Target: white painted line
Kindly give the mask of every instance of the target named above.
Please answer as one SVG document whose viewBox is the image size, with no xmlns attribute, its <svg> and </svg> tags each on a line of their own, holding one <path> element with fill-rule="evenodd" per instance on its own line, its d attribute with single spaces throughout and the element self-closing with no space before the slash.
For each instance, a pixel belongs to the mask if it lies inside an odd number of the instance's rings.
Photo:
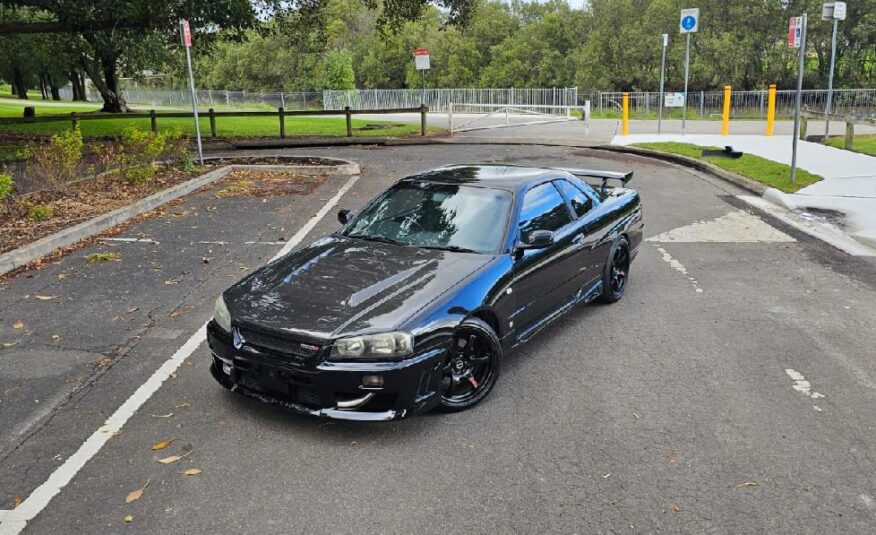
<svg viewBox="0 0 876 535">
<path fill-rule="evenodd" d="M 151 398 L 164 382 L 206 339 L 206 322 L 166 361 L 106 420 L 103 426 L 96 431 L 60 466 L 15 509 L 4 513 L 0 518 L 0 535 L 18 535 L 25 527 L 27 522 L 36 517 L 85 465 L 89 460 L 95 456 L 112 436 L 118 433 L 139 408 Z M 354 175 L 339 190 L 285 245 L 272 259 L 272 261 L 284 256 L 303 240 L 322 218 L 338 203 L 341 198 L 358 180 L 359 175 Z"/>
<path fill-rule="evenodd" d="M 686 267 L 681 262 L 676 259 L 662 247 L 657 246 L 657 251 L 661 253 L 663 261 L 667 262 L 673 269 L 686 276 L 694 288 L 696 293 L 704 293 L 703 289 L 699 287 L 698 282 L 695 278 L 689 275 Z"/>
<path fill-rule="evenodd" d="M 813 390 L 811 384 L 804 376 L 794 369 L 786 369 L 785 372 L 793 381 L 792 388 L 797 391 L 813 399 L 820 399 L 825 397 L 824 395 Z M 819 407 L 815 410 L 821 410 Z"/>
<path fill-rule="evenodd" d="M 101 238 L 101 241 L 108 241 L 128 243 L 142 243 L 159 244 L 159 242 L 149 238 L 138 238 L 116 237 L 109 237 L 107 238 Z"/>
<path fill-rule="evenodd" d="M 284 245 L 288 242 L 282 241 L 247 241 L 243 243 L 246 245 Z"/>
<path fill-rule="evenodd" d="M 224 241 L 199 241 L 198 244 L 215 245 L 226 245 L 230 242 Z"/>
</svg>

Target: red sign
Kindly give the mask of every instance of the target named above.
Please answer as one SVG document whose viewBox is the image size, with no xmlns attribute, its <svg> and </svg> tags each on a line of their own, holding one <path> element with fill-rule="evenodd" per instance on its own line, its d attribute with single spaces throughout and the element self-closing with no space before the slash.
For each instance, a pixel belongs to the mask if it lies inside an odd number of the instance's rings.
<svg viewBox="0 0 876 535">
<path fill-rule="evenodd" d="M 183 45 L 190 48 L 192 45 L 190 26 L 188 20 L 182 18 L 181 22 L 182 34 Z"/>
<path fill-rule="evenodd" d="M 789 22 L 788 45 L 791 48 L 799 48 L 802 34 L 802 17 L 792 17 Z"/>
<path fill-rule="evenodd" d="M 417 48 L 419 49 L 415 49 L 414 54 L 416 56 L 424 56 L 422 55 L 428 56 L 429 54 L 429 50 L 424 48 Z"/>
</svg>

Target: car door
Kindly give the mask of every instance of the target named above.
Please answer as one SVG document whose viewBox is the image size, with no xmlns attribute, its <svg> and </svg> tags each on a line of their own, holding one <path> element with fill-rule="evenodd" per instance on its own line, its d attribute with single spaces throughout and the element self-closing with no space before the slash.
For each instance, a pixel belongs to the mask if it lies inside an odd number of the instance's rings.
<svg viewBox="0 0 876 535">
<path fill-rule="evenodd" d="M 602 234 L 594 226 L 594 209 L 598 201 L 575 182 L 564 179 L 557 179 L 555 184 L 569 204 L 576 218 L 573 224 L 573 242 L 575 250 L 572 254 L 576 268 L 575 285 L 577 289 L 582 288 L 587 292 L 602 274 L 605 258 L 599 245 Z"/>
<path fill-rule="evenodd" d="M 529 249 L 515 253 L 513 292 L 516 297 L 517 308 L 512 317 L 518 336 L 525 335 L 542 320 L 560 307 L 568 293 L 570 281 L 576 277 L 576 269 L 568 257 L 574 249 L 572 229 L 573 218 L 568 205 L 553 182 L 545 182 L 529 189 L 524 195 L 517 220 L 518 241 L 524 241 L 528 234 L 536 230 L 547 230 L 554 233 L 554 243 L 548 247 L 540 249 Z"/>
</svg>

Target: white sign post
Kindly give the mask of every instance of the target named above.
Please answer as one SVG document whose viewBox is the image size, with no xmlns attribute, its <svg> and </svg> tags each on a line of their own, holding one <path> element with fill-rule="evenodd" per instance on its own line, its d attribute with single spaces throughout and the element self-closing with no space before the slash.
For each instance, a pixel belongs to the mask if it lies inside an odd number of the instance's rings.
<svg viewBox="0 0 876 535">
<path fill-rule="evenodd" d="M 691 33 L 697 32 L 699 28 L 699 8 L 681 9 L 679 28 L 681 33 L 686 34 L 685 70 L 684 93 L 685 104 L 683 108 L 682 125 L 682 134 L 685 134 L 686 122 L 687 100 L 689 75 L 690 53 L 690 41 Z"/>
<path fill-rule="evenodd" d="M 421 72 L 422 87 L 421 96 L 421 105 L 425 105 L 425 71 L 430 69 L 430 57 L 429 50 L 424 48 L 419 48 L 414 51 L 415 65 L 416 70 Z"/>
<path fill-rule="evenodd" d="M 196 134 L 199 161 L 202 166 L 204 164 L 202 144 L 197 106 L 197 102 L 190 50 L 192 45 L 191 32 L 189 22 L 185 19 L 180 20 L 181 37 L 182 43 L 185 49 L 190 84 L 190 88 L 193 112 Z"/>
<path fill-rule="evenodd" d="M 669 34 L 662 34 L 662 44 L 661 67 L 659 88 L 658 115 L 658 135 L 661 134 L 663 109 L 664 91 L 665 67 L 666 54 L 668 45 L 669 38 Z"/>
<path fill-rule="evenodd" d="M 807 14 L 805 13 L 800 17 L 794 17 L 790 19 L 788 43 L 790 48 L 798 48 L 798 73 L 792 141 L 792 155 L 790 175 L 790 182 L 794 186 L 796 178 L 796 172 L 797 150 L 799 134 L 800 113 L 802 97 L 802 87 L 805 55 L 807 20 Z"/>
<path fill-rule="evenodd" d="M 830 120 L 830 116 L 832 109 L 832 103 L 833 81 L 835 66 L 837 37 L 838 21 L 846 19 L 847 6 L 845 2 L 832 2 L 823 4 L 822 20 L 832 20 L 833 24 L 831 46 L 831 57 L 829 73 L 829 78 L 827 98 L 825 110 L 825 139 L 829 136 Z"/>
</svg>

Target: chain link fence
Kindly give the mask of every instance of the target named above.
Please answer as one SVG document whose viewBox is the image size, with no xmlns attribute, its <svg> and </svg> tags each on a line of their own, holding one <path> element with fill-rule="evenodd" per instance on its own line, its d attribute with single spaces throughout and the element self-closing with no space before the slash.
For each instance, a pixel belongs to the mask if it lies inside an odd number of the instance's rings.
<svg viewBox="0 0 876 535">
<path fill-rule="evenodd" d="M 323 102 L 325 110 L 338 110 L 348 106 L 353 109 L 368 110 L 417 107 L 424 103 L 432 112 L 447 112 L 450 104 L 466 104 L 468 112 L 477 113 L 488 113 L 494 111 L 495 105 L 538 106 L 575 106 L 578 101 L 577 88 L 547 88 L 525 89 L 508 88 L 500 89 L 434 89 L 361 90 L 333 91 L 329 90 L 323 92 Z M 483 109 L 477 108 L 478 104 L 485 105 Z"/>
<path fill-rule="evenodd" d="M 275 109 L 282 107 L 287 110 L 322 110 L 322 92 L 253 92 L 203 89 L 196 91 L 199 106 L 220 109 Z M 122 92 L 128 104 L 139 106 L 154 106 L 187 108 L 191 106 L 190 90 L 159 89 L 130 86 L 122 88 Z M 88 100 L 101 103 L 100 94 L 93 87 L 89 87 Z M 72 90 L 67 86 L 61 90 L 61 99 L 72 99 Z"/>
<path fill-rule="evenodd" d="M 876 89 L 834 89 L 833 94 L 833 113 L 843 115 L 871 115 L 876 113 Z M 768 91 L 763 90 L 755 91 L 732 91 L 731 96 L 731 119 L 765 119 L 768 105 Z M 693 92 L 689 93 L 687 105 L 687 117 L 691 119 L 720 117 L 723 109 L 723 91 Z M 618 114 L 623 93 L 619 92 L 579 93 L 578 105 L 583 105 L 586 100 L 590 100 L 593 113 L 605 116 L 614 116 Z M 659 111 L 659 92 L 630 92 L 629 97 L 630 116 L 637 118 L 656 118 Z M 793 116 L 796 92 L 792 90 L 777 90 L 776 95 L 776 118 L 789 118 Z M 801 106 L 815 112 L 824 111 L 827 100 L 827 90 L 803 90 Z M 681 108 L 664 108 L 664 116 L 681 115 Z"/>
</svg>

